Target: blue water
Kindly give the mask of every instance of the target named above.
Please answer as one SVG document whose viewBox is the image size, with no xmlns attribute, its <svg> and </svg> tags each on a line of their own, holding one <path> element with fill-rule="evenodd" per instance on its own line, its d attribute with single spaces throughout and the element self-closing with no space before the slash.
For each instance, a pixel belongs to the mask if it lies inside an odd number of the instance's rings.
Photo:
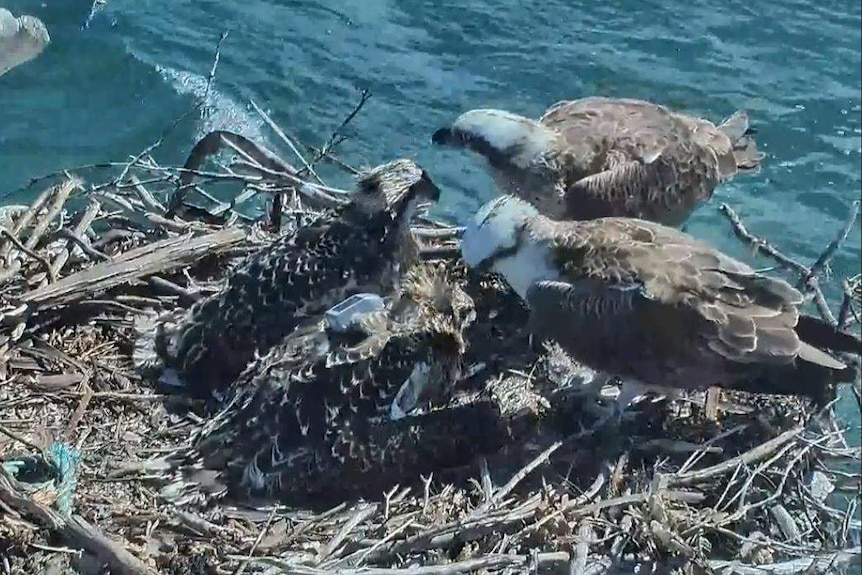
<svg viewBox="0 0 862 575">
<path fill-rule="evenodd" d="M 603 2 L 543 1 L 345 0 L 341 1 L 111 0 L 84 30 L 89 0 L 7 1 L 8 9 L 40 16 L 48 27 L 54 42 L 42 56 L 0 78 L 0 193 L 17 189 L 32 176 L 73 165 L 128 157 L 152 142 L 203 93 L 218 35 L 229 28 L 209 103 L 213 113 L 182 124 L 155 154 L 162 163 L 182 163 L 195 138 L 218 126 L 239 131 L 279 149 L 277 140 L 247 103 L 253 98 L 291 133 L 310 143 L 321 144 L 357 101 L 359 88 L 368 88 L 374 96 L 350 128 L 338 154 L 354 165 L 372 165 L 400 156 L 415 157 L 445 190 L 439 214 L 459 220 L 494 193 L 490 177 L 470 155 L 432 148 L 428 140 L 435 129 L 467 108 L 492 105 L 535 117 L 556 100 L 596 94 L 645 98 L 718 121 L 740 107 L 749 111 L 766 158 L 760 174 L 740 177 L 719 189 L 717 200 L 700 208 L 690 220 L 689 231 L 750 262 L 750 253 L 733 238 L 717 207 L 720 200 L 730 203 L 752 229 L 792 255 L 810 263 L 834 235 L 853 199 L 860 196 L 860 136 L 862 132 L 860 5 L 854 0 L 732 0 L 723 2 L 654 0 Z M 833 263 L 836 278 L 859 273 L 860 229 L 857 222 L 847 245 Z M 349 185 L 346 177 L 334 172 L 330 183 Z"/>
</svg>

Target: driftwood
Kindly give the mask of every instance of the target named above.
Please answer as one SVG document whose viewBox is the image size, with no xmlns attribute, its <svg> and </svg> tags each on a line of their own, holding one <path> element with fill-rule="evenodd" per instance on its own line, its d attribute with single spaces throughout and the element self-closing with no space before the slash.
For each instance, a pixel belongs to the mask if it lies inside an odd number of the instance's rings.
<svg viewBox="0 0 862 575">
<path fill-rule="evenodd" d="M 72 274 L 57 282 L 27 293 L 20 298 L 21 302 L 41 309 L 68 304 L 94 295 L 119 285 L 159 273 L 169 273 L 185 267 L 207 255 L 218 254 L 241 243 L 247 235 L 242 229 L 223 229 L 196 237 L 185 236 L 154 242 L 121 254 L 109 261 L 100 263 Z"/>
</svg>

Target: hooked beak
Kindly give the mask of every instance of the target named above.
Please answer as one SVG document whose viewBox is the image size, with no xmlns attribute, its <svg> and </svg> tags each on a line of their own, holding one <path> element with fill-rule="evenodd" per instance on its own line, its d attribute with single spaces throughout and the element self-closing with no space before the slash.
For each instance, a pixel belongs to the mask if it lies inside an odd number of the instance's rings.
<svg viewBox="0 0 862 575">
<path fill-rule="evenodd" d="M 452 140 L 453 134 L 452 130 L 448 127 L 443 127 L 434 132 L 431 138 L 432 143 L 436 145 L 446 145 Z"/>
</svg>

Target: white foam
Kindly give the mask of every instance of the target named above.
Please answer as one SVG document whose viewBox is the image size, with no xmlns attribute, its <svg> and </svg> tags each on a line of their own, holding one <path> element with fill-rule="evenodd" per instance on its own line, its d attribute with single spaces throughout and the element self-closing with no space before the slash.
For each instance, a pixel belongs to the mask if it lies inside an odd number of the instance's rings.
<svg viewBox="0 0 862 575">
<path fill-rule="evenodd" d="M 156 70 L 171 84 L 178 94 L 188 94 L 200 99 L 206 96 L 207 100 L 203 107 L 207 111 L 197 124 L 196 137 L 201 138 L 213 130 L 226 130 L 240 134 L 256 142 L 266 145 L 266 139 L 263 132 L 264 122 L 258 115 L 229 95 L 220 91 L 212 84 L 207 92 L 208 78 L 198 74 L 159 65 L 155 65 Z"/>
<path fill-rule="evenodd" d="M 198 120 L 195 131 L 195 136 L 198 140 L 213 130 L 227 130 L 244 136 L 265 147 L 272 149 L 265 135 L 265 122 L 252 108 L 250 104 L 245 104 L 228 94 L 218 89 L 218 74 L 207 89 L 209 79 L 203 75 L 162 65 L 149 56 L 135 49 L 129 39 L 124 39 L 125 51 L 140 62 L 155 69 L 178 95 L 190 95 L 199 100 L 206 99 L 201 108 L 206 112 L 197 116 Z"/>
</svg>

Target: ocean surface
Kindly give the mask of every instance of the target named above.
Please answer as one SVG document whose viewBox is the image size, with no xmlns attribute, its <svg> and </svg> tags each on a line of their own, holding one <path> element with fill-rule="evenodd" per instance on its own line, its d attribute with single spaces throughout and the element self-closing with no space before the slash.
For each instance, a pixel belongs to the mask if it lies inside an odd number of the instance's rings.
<svg viewBox="0 0 862 575">
<path fill-rule="evenodd" d="M 49 29 L 53 42 L 40 57 L 0 78 L 0 194 L 12 194 L 34 176 L 79 164 L 128 158 L 148 145 L 203 95 L 219 35 L 227 29 L 205 115 L 194 115 L 172 132 L 155 155 L 161 163 L 181 164 L 196 138 L 217 127 L 240 132 L 290 156 L 248 103 L 253 99 L 290 133 L 311 144 L 322 144 L 358 101 L 361 88 L 373 95 L 346 133 L 351 137 L 338 148 L 338 156 L 355 166 L 374 165 L 402 155 L 415 158 L 445 190 L 437 215 L 459 221 L 495 193 L 490 178 L 476 157 L 430 146 L 430 134 L 464 110 L 475 107 L 497 107 L 534 117 L 555 101 L 595 94 L 644 98 L 718 121 L 740 108 L 748 110 L 761 148 L 768 155 L 759 174 L 742 176 L 719 188 L 715 201 L 700 208 L 689 221 L 688 231 L 759 267 L 773 265 L 738 243 L 717 206 L 729 202 L 752 230 L 800 260 L 812 262 L 840 228 L 853 199 L 860 198 L 860 154 L 862 131 L 860 4 L 854 0 L 730 0 L 718 3 L 701 0 L 621 0 L 616 2 L 433 0 L 242 0 L 111 0 L 89 20 L 90 0 L 6 1 L 8 10 L 39 16 Z M 832 266 L 836 280 L 860 272 L 860 228 L 858 222 Z M 331 171 L 329 183 L 349 187 L 348 176 Z M 829 296 L 838 298 L 837 288 L 829 285 Z"/>
</svg>

